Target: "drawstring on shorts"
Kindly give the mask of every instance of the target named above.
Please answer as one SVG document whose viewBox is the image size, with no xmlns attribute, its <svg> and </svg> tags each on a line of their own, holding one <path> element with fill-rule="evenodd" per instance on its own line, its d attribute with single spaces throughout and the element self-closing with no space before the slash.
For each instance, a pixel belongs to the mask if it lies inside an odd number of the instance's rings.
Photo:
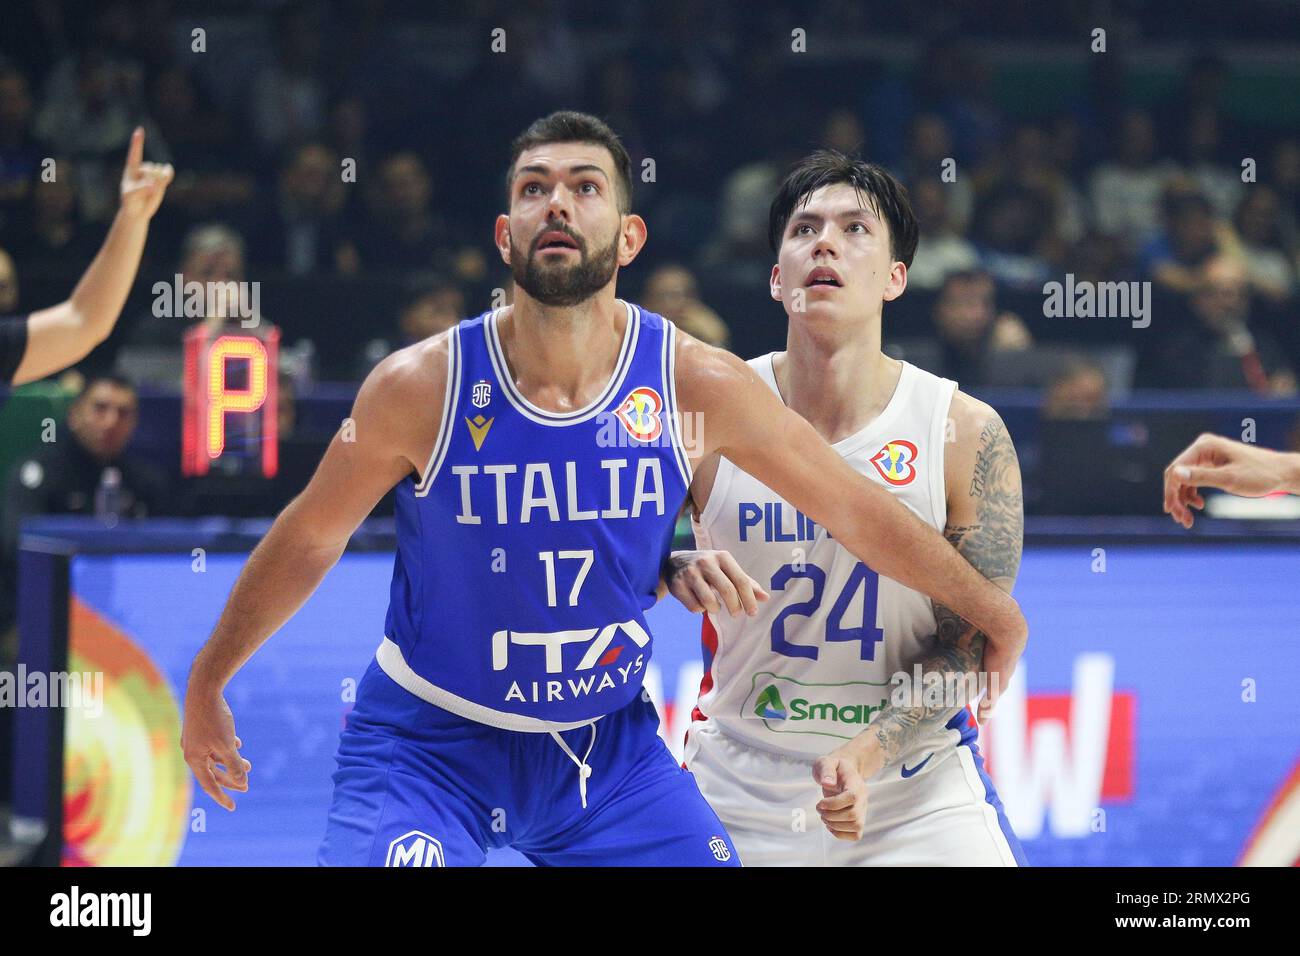
<svg viewBox="0 0 1300 956">
<path fill-rule="evenodd" d="M 578 758 L 563 739 L 558 731 L 549 731 L 550 735 L 570 759 L 577 765 L 579 774 L 579 790 L 582 808 L 585 810 L 587 806 L 587 781 L 592 773 L 592 767 L 586 762 L 594 746 L 596 738 L 596 723 L 594 720 L 590 725 L 592 733 L 589 745 L 582 759 Z"/>
</svg>

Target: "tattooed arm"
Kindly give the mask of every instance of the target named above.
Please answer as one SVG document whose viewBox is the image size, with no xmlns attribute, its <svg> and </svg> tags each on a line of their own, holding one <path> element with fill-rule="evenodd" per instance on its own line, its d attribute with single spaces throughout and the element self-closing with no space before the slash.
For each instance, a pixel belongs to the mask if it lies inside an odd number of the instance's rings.
<svg viewBox="0 0 1300 956">
<path fill-rule="evenodd" d="M 813 771 L 826 796 L 817 807 L 831 833 L 845 839 L 858 839 L 866 816 L 864 780 L 906 755 L 917 741 L 941 726 L 976 695 L 979 673 L 992 669 L 986 666 L 986 636 L 947 608 L 935 604 L 937 627 L 933 650 L 921 663 L 922 673 L 942 675 L 944 691 L 940 703 L 927 701 L 922 688 L 914 688 L 915 706 L 887 705 L 858 737 L 817 761 Z M 950 412 L 957 439 L 946 451 L 947 522 L 945 536 L 964 558 L 988 579 L 1010 593 L 1018 571 L 1023 545 L 1023 516 L 1021 478 L 1015 449 L 998 414 L 987 405 L 957 391 Z M 1002 680 L 1009 679 L 1010 669 L 1003 669 Z"/>
</svg>

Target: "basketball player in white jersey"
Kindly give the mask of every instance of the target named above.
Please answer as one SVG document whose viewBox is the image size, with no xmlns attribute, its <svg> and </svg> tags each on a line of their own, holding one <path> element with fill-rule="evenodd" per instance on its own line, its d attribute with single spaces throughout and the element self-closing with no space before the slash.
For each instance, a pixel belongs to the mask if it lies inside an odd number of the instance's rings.
<svg viewBox="0 0 1300 956">
<path fill-rule="evenodd" d="M 671 590 L 689 606 L 711 608 L 704 622 L 706 673 L 686 744 L 685 761 L 748 865 L 1014 865 L 1025 862 L 975 747 L 977 726 L 970 710 L 981 687 L 986 636 L 922 594 L 868 568 L 818 525 L 723 455 L 701 463 L 691 487 L 698 552 L 675 555 Z M 770 291 L 789 314 L 787 349 L 751 360 L 750 366 L 784 404 L 805 417 L 853 469 L 885 488 L 947 539 L 984 576 L 1009 592 L 1021 558 L 1023 524 L 1021 484 L 1015 451 L 997 412 L 941 378 L 881 353 L 882 305 L 902 295 L 919 233 L 904 188 L 883 168 L 825 150 L 796 164 L 773 201 L 768 232 L 777 258 Z"/>
</svg>

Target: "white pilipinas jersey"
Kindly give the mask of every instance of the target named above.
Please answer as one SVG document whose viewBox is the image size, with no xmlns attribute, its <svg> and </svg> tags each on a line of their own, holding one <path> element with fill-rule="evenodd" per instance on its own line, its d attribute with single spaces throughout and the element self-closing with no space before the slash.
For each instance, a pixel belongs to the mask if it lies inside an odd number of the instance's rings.
<svg viewBox="0 0 1300 956">
<path fill-rule="evenodd" d="M 892 675 L 907 672 L 933 651 L 936 622 L 930 598 L 891 579 L 879 577 L 821 528 L 752 476 L 722 458 L 704 511 L 693 524 L 698 548 L 729 550 L 745 571 L 771 593 L 754 617 L 710 613 L 704 623 L 705 673 L 695 719 L 709 719 L 730 736 L 765 749 L 802 756 L 822 755 L 859 734 L 889 701 Z M 882 413 L 866 427 L 832 446 L 855 470 L 888 489 L 927 524 L 942 532 L 946 522 L 944 459 L 946 421 L 956 384 L 904 363 L 894 395 Z M 748 363 L 779 396 L 770 353 Z M 936 749 L 957 736 L 940 731 L 917 742 L 915 751 Z"/>
</svg>

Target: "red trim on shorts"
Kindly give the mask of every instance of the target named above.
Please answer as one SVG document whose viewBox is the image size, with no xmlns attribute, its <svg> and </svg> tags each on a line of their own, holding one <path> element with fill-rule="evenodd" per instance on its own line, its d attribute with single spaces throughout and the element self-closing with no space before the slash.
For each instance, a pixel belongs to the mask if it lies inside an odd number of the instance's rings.
<svg viewBox="0 0 1300 956">
<path fill-rule="evenodd" d="M 692 711 L 692 723 L 706 720 L 707 716 L 702 711 L 699 705 L 699 701 L 713 686 L 712 664 L 718 648 L 718 637 L 707 611 L 703 617 L 701 636 L 701 643 L 708 661 L 708 666 L 704 671 L 696 704 Z M 689 739 L 689 725 L 684 736 L 684 745 Z M 686 770 L 685 761 L 682 765 Z"/>
</svg>

